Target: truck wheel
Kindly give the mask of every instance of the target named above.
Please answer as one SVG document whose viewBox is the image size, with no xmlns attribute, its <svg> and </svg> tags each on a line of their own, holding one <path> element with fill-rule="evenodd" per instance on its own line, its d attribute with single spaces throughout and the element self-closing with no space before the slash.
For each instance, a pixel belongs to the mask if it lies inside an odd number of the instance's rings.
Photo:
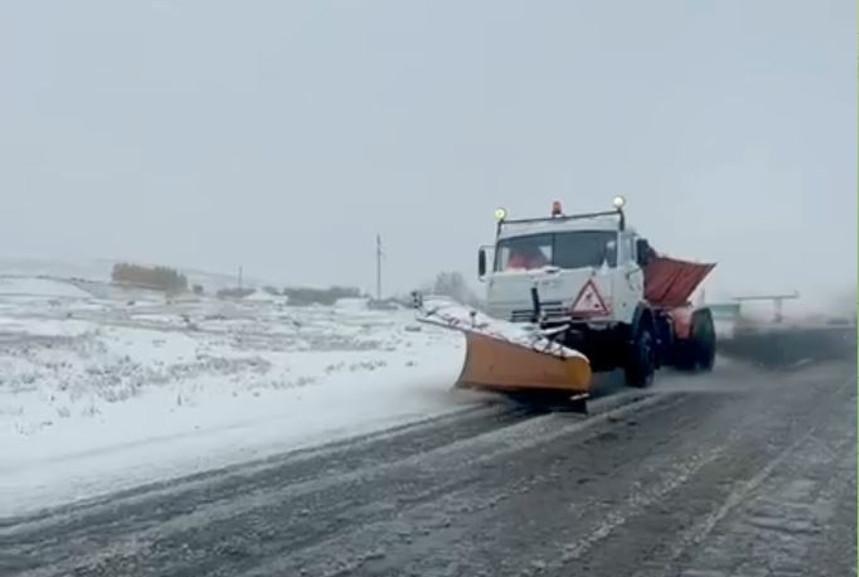
<svg viewBox="0 0 859 577">
<path fill-rule="evenodd" d="M 656 343 L 652 329 L 648 324 L 642 324 L 639 329 L 632 343 L 625 369 L 625 378 L 628 385 L 634 387 L 643 388 L 652 384 L 656 367 Z"/>
<path fill-rule="evenodd" d="M 695 363 L 699 370 L 707 372 L 712 371 L 715 359 L 716 340 L 714 324 L 710 311 L 706 309 L 702 309 L 693 313 L 692 324 L 692 333 L 694 356 Z"/>
</svg>

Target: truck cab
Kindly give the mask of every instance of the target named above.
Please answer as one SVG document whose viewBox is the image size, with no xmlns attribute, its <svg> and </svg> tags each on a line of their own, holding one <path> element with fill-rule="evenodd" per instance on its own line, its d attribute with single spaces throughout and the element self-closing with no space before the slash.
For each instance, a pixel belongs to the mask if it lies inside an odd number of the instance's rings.
<svg viewBox="0 0 859 577">
<path fill-rule="evenodd" d="M 616 200 L 616 211 L 566 216 L 555 203 L 551 216 L 546 218 L 517 220 L 507 219 L 505 211 L 497 211 L 496 237 L 491 264 L 483 248 L 479 256 L 480 277 L 485 282 L 488 312 L 494 317 L 515 322 L 534 322 L 533 289 L 538 294 L 541 322 L 547 324 L 584 323 L 607 328 L 618 323 L 632 323 L 636 308 L 643 298 L 644 290 L 643 262 L 649 247 L 633 230 L 625 226 L 621 200 Z"/>
</svg>

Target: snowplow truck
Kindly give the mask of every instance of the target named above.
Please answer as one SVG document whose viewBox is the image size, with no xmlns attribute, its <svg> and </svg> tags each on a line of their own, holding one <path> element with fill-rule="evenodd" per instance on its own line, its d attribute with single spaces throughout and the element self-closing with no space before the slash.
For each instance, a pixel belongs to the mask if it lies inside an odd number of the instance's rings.
<svg viewBox="0 0 859 577">
<path fill-rule="evenodd" d="M 689 298 L 715 265 L 668 258 L 654 252 L 648 241 L 627 225 L 623 197 L 615 197 L 612 211 L 565 215 L 559 202 L 554 202 L 550 215 L 542 218 L 510 219 L 503 208 L 496 211 L 496 238 L 490 262 L 486 246 L 478 252 L 479 278 L 486 284 L 487 314 L 500 320 L 535 325 L 557 343 L 585 355 L 593 371 L 623 370 L 628 385 L 644 388 L 652 383 L 656 370 L 666 365 L 692 371 L 710 371 L 714 364 L 716 340 L 712 315 L 707 308 L 693 306 Z M 500 349 L 468 357 L 464 373 L 475 375 L 468 380 L 492 388 L 493 375 L 481 374 L 495 363 L 485 361 L 510 354 Z M 542 371 L 535 370 L 524 388 L 540 390 L 559 388 L 551 383 L 542 384 Z"/>
</svg>

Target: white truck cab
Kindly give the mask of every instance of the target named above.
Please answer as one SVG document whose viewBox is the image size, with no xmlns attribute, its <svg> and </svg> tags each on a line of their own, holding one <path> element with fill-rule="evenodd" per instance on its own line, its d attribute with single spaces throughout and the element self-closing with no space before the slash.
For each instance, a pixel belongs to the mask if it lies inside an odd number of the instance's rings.
<svg viewBox="0 0 859 577">
<path fill-rule="evenodd" d="M 631 322 L 644 293 L 644 274 L 636 251 L 647 243 L 640 241 L 635 231 L 625 226 L 622 210 L 623 199 L 616 199 L 616 211 L 567 216 L 562 214 L 558 202 L 554 205 L 551 218 L 510 220 L 501 209 L 495 214 L 498 219 L 496 239 L 491 266 L 487 266 L 486 252 L 481 251 L 479 258 L 481 279 L 487 284 L 487 306 L 490 316 L 516 322 L 532 322 L 535 310 L 532 289 L 536 289 L 543 323 L 586 322 L 591 325 L 606 325 Z"/>
</svg>

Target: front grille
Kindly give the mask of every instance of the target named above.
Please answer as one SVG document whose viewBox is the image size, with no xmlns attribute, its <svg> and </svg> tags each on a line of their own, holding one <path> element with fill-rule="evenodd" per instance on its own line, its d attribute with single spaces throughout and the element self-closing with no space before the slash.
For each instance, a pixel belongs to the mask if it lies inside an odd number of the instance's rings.
<svg viewBox="0 0 859 577">
<path fill-rule="evenodd" d="M 568 314 L 561 301 L 547 301 L 540 303 L 542 314 L 548 319 L 553 319 L 566 318 Z M 511 312 L 510 318 L 512 322 L 531 322 L 533 318 L 534 312 L 532 309 L 516 309 Z"/>
</svg>

